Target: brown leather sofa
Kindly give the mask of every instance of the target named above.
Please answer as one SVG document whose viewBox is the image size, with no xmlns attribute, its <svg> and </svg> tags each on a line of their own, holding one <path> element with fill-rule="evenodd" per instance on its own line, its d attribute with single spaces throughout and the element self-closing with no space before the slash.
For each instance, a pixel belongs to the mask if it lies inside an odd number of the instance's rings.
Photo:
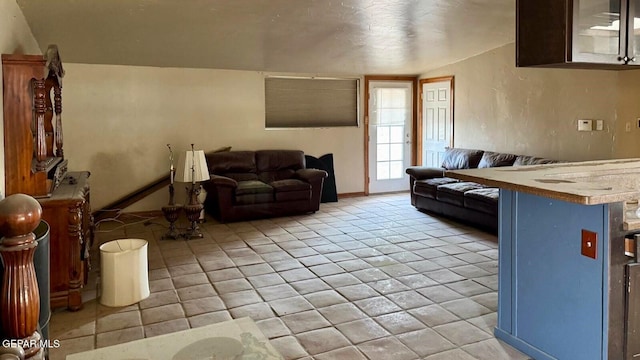
<svg viewBox="0 0 640 360">
<path fill-rule="evenodd" d="M 406 173 L 410 175 L 411 204 L 419 209 L 471 224 L 492 232 L 496 233 L 498 228 L 498 207 L 499 189 L 488 187 L 472 182 L 466 182 L 446 177 L 446 170 L 508 166 L 518 166 L 554 163 L 558 161 L 535 157 L 470 149 L 448 148 L 445 152 L 443 159 L 442 167 L 438 168 L 414 166 L 406 169 Z"/>
<path fill-rule="evenodd" d="M 207 192 L 205 204 L 206 211 L 223 222 L 228 222 L 286 215 L 310 213 L 319 210 L 320 199 L 324 180 L 328 175 L 324 170 L 305 169 L 305 157 L 303 151 L 295 150 L 262 150 L 258 151 L 231 151 L 206 154 L 211 179 L 202 185 Z"/>
</svg>

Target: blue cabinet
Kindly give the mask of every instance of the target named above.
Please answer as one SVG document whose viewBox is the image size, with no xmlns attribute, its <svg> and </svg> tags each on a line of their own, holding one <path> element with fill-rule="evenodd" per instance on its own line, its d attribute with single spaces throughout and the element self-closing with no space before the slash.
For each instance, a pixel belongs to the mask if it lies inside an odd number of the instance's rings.
<svg viewBox="0 0 640 360">
<path fill-rule="evenodd" d="M 499 267 L 499 289 L 498 322 L 494 335 L 538 360 L 549 359 L 569 360 L 574 359 L 622 359 L 624 342 L 624 265 L 626 261 L 623 250 L 624 242 L 622 234 L 622 203 L 583 205 L 547 198 L 525 193 L 500 189 Z M 596 260 L 581 254 L 581 233 L 583 229 L 597 233 Z"/>
</svg>

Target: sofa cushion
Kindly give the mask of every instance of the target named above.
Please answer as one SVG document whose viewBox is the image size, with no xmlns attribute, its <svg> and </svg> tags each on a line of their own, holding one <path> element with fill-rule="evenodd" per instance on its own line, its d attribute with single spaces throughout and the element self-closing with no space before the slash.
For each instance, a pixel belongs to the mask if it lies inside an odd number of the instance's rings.
<svg viewBox="0 0 640 360">
<path fill-rule="evenodd" d="M 311 190 L 299 190 L 297 191 L 283 191 L 275 193 L 275 199 L 277 202 L 282 201 L 306 200 L 311 200 Z"/>
<path fill-rule="evenodd" d="M 530 156 L 520 155 L 515 160 L 513 164 L 513 166 L 533 165 L 542 164 L 548 164 L 557 163 L 557 161 L 549 159 L 542 158 Z"/>
<path fill-rule="evenodd" d="M 311 200 L 311 184 L 307 182 L 301 180 L 295 179 L 285 179 L 283 180 L 272 181 L 270 184 L 275 190 L 275 199 L 278 203 L 278 201 Z"/>
<path fill-rule="evenodd" d="M 235 203 L 238 205 L 247 205 L 267 203 L 273 202 L 274 198 L 273 193 L 258 193 L 256 194 L 251 194 L 239 195 L 235 197 Z"/>
<path fill-rule="evenodd" d="M 251 173 L 256 174 L 255 151 L 230 151 L 228 152 L 224 152 L 210 153 L 206 155 L 206 159 L 209 170 L 209 172 L 218 175 L 224 175 L 228 173 Z"/>
<path fill-rule="evenodd" d="M 423 180 L 416 180 L 414 183 L 414 192 L 415 194 L 435 199 L 436 197 L 436 188 L 441 185 L 459 182 L 459 180 L 451 178 L 445 177 L 435 178 Z"/>
<path fill-rule="evenodd" d="M 497 215 L 498 211 L 499 188 L 483 188 L 468 191 L 464 193 L 464 206 L 471 209 L 490 214 Z"/>
<path fill-rule="evenodd" d="M 500 153 L 488 151 L 485 151 L 483 154 L 481 159 L 478 165 L 478 168 L 501 167 L 504 166 L 512 166 L 516 159 L 516 155 L 504 153 Z"/>
<path fill-rule="evenodd" d="M 259 179 L 267 183 L 278 180 L 294 178 L 295 171 L 299 169 L 305 168 L 305 161 L 304 152 L 299 150 L 261 150 L 256 152 L 256 166 Z"/>
<path fill-rule="evenodd" d="M 259 180 L 257 174 L 253 173 L 225 173 L 223 176 L 230 178 L 238 182 L 245 181 L 249 181 L 253 180 L 257 181 Z"/>
<path fill-rule="evenodd" d="M 442 167 L 448 170 L 461 169 L 476 168 L 483 154 L 482 150 L 463 149 L 457 148 L 446 148 L 443 160 Z"/>
<path fill-rule="evenodd" d="M 290 179 L 295 177 L 295 171 L 291 169 L 283 169 L 281 170 L 270 171 L 259 173 L 258 176 L 259 180 L 264 182 L 269 183 L 280 180 L 286 179 Z"/>
<path fill-rule="evenodd" d="M 286 179 L 284 180 L 272 181 L 269 185 L 271 185 L 277 193 L 280 192 L 303 191 L 308 191 L 311 189 L 311 185 L 308 183 L 300 180 L 294 179 Z"/>
<path fill-rule="evenodd" d="M 254 180 L 248 181 L 239 181 L 236 190 L 236 195 L 258 194 L 269 193 L 269 194 L 273 193 L 273 187 L 260 181 Z"/>
<path fill-rule="evenodd" d="M 437 187 L 436 195 L 436 199 L 445 202 L 460 206 L 464 206 L 464 193 L 471 190 L 474 190 L 483 188 L 483 185 L 472 182 L 456 182 L 458 183 L 453 183 L 441 185 Z"/>
</svg>

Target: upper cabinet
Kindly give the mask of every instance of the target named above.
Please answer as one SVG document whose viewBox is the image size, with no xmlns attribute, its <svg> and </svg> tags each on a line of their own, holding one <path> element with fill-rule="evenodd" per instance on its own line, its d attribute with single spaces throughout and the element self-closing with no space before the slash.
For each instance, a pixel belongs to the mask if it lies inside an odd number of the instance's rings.
<svg viewBox="0 0 640 360">
<path fill-rule="evenodd" d="M 640 0 L 516 0 L 516 66 L 535 66 L 613 69 L 633 69 L 635 65 L 640 65 Z"/>
</svg>

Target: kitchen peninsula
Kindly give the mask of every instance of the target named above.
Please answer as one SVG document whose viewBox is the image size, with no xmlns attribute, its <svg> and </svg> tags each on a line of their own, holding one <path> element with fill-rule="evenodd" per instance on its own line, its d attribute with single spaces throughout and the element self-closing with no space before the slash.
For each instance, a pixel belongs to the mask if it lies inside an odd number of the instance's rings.
<svg viewBox="0 0 640 360">
<path fill-rule="evenodd" d="M 635 285 L 640 286 L 640 266 L 636 266 L 632 258 L 625 255 L 624 238 L 627 233 L 639 228 L 637 219 L 625 219 L 625 202 L 640 199 L 640 159 L 622 159 L 516 167 L 505 167 L 447 171 L 446 176 L 500 188 L 499 205 L 499 266 L 498 321 L 494 335 L 537 360 L 552 359 L 631 359 L 640 354 L 639 319 L 640 297 Z"/>
</svg>

